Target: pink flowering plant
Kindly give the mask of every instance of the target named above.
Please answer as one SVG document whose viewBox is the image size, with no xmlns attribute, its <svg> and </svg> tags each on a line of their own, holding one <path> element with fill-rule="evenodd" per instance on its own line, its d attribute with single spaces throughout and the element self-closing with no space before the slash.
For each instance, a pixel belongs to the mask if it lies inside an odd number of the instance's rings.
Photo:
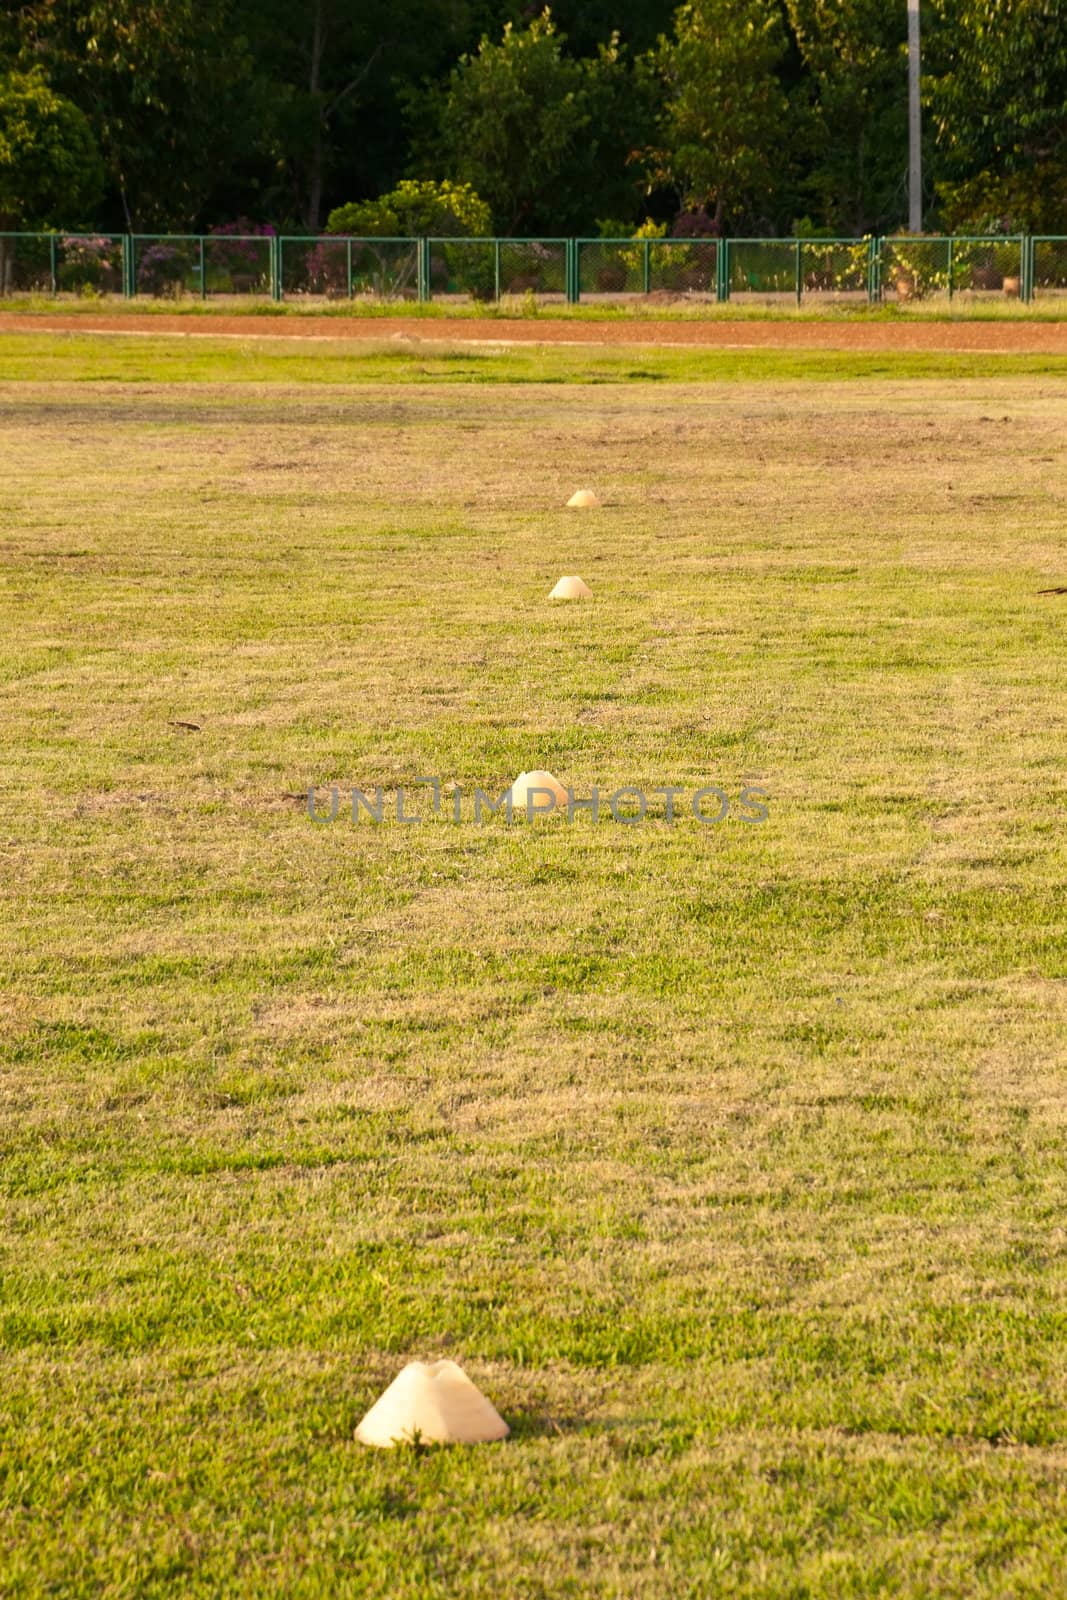
<svg viewBox="0 0 1067 1600">
<path fill-rule="evenodd" d="M 231 223 L 219 225 L 211 229 L 206 242 L 206 255 L 210 267 L 228 276 L 234 288 L 239 286 L 249 288 L 268 279 L 270 270 L 270 242 L 275 236 L 275 228 L 269 224 L 257 224 L 242 216 Z"/>
<path fill-rule="evenodd" d="M 61 259 L 58 271 L 58 284 L 61 289 L 106 291 L 116 289 L 121 285 L 122 269 L 122 246 L 119 240 L 100 235 L 64 235 L 60 239 Z"/>
</svg>

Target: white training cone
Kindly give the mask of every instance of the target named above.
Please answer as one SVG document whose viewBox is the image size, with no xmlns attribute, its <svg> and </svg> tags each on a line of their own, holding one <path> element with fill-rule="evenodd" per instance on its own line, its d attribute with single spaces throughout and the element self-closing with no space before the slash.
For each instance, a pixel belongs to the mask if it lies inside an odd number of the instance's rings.
<svg viewBox="0 0 1067 1600">
<path fill-rule="evenodd" d="M 568 501 L 567 506 L 573 508 L 597 508 L 601 506 L 600 500 L 593 491 L 586 489 L 580 489 L 574 493 Z"/>
<path fill-rule="evenodd" d="M 554 600 L 563 599 L 580 599 L 592 597 L 592 592 L 579 576 L 562 576 L 551 592 L 549 598 Z"/>
<path fill-rule="evenodd" d="M 567 789 L 549 772 L 542 770 L 520 773 L 511 788 L 512 814 L 525 813 L 530 816 L 565 809 L 568 803 Z M 550 803 L 549 794 L 555 802 L 554 808 Z"/>
<path fill-rule="evenodd" d="M 470 1443 L 495 1441 L 509 1435 L 507 1424 L 456 1363 L 447 1359 L 428 1364 L 420 1362 L 409 1363 L 398 1375 L 359 1424 L 355 1437 L 366 1445 L 386 1448 L 403 1442 L 413 1442 L 417 1434 L 420 1441 L 439 1443 Z"/>
</svg>

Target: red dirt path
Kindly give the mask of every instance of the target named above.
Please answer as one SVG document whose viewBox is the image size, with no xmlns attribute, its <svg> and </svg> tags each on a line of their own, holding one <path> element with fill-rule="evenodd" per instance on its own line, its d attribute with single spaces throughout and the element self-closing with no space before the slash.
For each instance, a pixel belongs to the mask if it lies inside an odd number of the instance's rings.
<svg viewBox="0 0 1067 1600">
<path fill-rule="evenodd" d="M 882 323 L 837 322 L 636 320 L 604 322 L 551 319 L 500 319 L 293 317 L 211 314 L 193 319 L 188 316 L 0 313 L 0 332 L 37 332 L 131 334 L 176 334 L 191 337 L 221 337 L 362 340 L 409 339 L 414 342 L 696 346 L 730 348 L 827 349 L 877 353 L 897 351 L 1001 352 L 1067 355 L 1067 322 L 906 322 Z"/>
</svg>

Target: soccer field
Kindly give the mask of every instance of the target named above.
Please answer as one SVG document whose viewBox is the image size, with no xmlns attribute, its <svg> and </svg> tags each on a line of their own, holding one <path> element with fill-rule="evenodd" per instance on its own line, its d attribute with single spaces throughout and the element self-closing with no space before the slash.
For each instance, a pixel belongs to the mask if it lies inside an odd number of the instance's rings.
<svg viewBox="0 0 1067 1600">
<path fill-rule="evenodd" d="M 1051 358 L 757 352 L 285 350 L 264 344 L 13 335 L 0 338 L 0 647 L 4 725 L 0 969 L 0 1592 L 17 1596 L 554 1597 L 1055 1597 L 1067 1568 L 1067 1033 L 1066 780 L 1067 596 L 1036 593 L 1067 582 L 1067 361 Z M 512 1427 L 499 1445 L 371 1451 L 354 1440 L 355 1424 L 407 1360 L 458 1360 Z M 473 820 L 470 798 L 538 767 L 602 804 L 601 817 Z M 643 821 L 614 821 L 605 798 L 625 785 L 650 796 Z M 732 809 L 717 825 L 696 821 L 688 797 L 715 785 Z M 338 820 L 314 825 L 305 799 L 337 785 Z M 591 601 L 549 603 L 560 574 L 589 584 Z M 745 786 L 767 794 L 761 825 L 732 813 Z M 384 796 L 381 824 L 347 804 L 355 787 Z M 601 510 L 564 508 L 580 486 L 596 489 Z M 421 824 L 397 821 L 397 788 Z"/>
</svg>

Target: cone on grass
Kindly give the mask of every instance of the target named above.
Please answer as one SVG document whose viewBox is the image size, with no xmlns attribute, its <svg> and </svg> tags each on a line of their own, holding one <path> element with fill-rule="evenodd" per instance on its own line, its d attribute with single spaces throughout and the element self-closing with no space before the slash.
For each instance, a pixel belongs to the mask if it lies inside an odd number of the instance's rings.
<svg viewBox="0 0 1067 1600">
<path fill-rule="evenodd" d="M 535 791 L 546 791 L 552 795 L 557 810 L 565 808 L 568 803 L 568 791 L 551 773 L 544 769 L 520 773 L 509 791 L 512 803 L 512 814 L 526 811 L 528 799 L 532 797 L 533 812 L 549 811 L 545 793 L 531 793 Z"/>
<path fill-rule="evenodd" d="M 366 1445 L 383 1448 L 416 1441 L 438 1443 L 472 1443 L 496 1441 L 509 1435 L 507 1423 L 455 1362 L 445 1359 L 432 1363 L 412 1362 L 402 1370 L 367 1413 L 356 1430 L 356 1438 Z"/>
<path fill-rule="evenodd" d="M 579 576 L 562 576 L 558 581 L 550 594 L 549 598 L 555 600 L 592 598 L 592 592 Z"/>
<path fill-rule="evenodd" d="M 567 502 L 567 506 L 571 508 L 597 508 L 601 507 L 601 502 L 595 493 L 588 489 L 578 489 Z"/>
</svg>

